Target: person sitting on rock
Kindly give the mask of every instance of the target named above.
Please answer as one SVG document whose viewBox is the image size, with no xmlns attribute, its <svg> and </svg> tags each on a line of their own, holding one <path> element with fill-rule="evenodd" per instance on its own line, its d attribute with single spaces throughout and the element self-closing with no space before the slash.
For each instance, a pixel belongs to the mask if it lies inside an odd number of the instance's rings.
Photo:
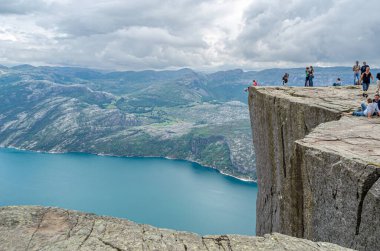
<svg viewBox="0 0 380 251">
<path fill-rule="evenodd" d="M 373 103 L 377 104 L 378 109 L 380 110 L 380 94 L 377 93 L 374 98 Z M 374 115 L 376 115 L 375 113 Z"/>
<path fill-rule="evenodd" d="M 250 87 L 254 87 L 258 86 L 258 82 L 255 80 L 253 80 L 252 83 L 252 85 L 243 90 L 246 92 L 248 91 Z"/>
<path fill-rule="evenodd" d="M 370 98 L 368 98 L 367 101 L 367 106 L 363 101 L 361 104 L 361 110 L 355 111 L 352 114 L 352 115 L 357 116 L 366 116 L 369 118 L 370 118 L 375 114 L 379 115 L 380 117 L 380 111 L 378 107 L 378 104 L 373 102 L 374 101 Z"/>
<path fill-rule="evenodd" d="M 338 77 L 335 83 L 333 83 L 333 86 L 341 86 L 342 84 L 340 77 L 339 79 Z"/>
</svg>

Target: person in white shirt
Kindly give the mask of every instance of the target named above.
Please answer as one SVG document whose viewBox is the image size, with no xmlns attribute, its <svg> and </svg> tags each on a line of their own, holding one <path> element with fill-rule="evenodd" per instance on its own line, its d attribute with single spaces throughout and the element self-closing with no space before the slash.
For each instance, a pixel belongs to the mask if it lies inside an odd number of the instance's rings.
<svg viewBox="0 0 380 251">
<path fill-rule="evenodd" d="M 373 101 L 371 98 L 368 98 L 367 101 L 367 105 L 363 102 L 361 105 L 361 111 L 356 111 L 352 113 L 352 115 L 357 116 L 366 116 L 369 118 L 370 118 L 375 114 L 379 115 L 380 117 L 380 112 L 378 106 L 378 104 L 374 102 Z"/>
</svg>

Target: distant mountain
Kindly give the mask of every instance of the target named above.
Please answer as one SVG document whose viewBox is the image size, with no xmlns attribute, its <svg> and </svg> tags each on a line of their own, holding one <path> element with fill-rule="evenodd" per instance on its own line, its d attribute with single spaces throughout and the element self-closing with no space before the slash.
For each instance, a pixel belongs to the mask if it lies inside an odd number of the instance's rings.
<svg viewBox="0 0 380 251">
<path fill-rule="evenodd" d="M 254 156 L 247 105 L 236 100 L 246 100 L 246 94 L 240 84 L 239 98 L 218 98 L 214 91 L 217 87 L 210 84 L 207 75 L 186 69 L 176 71 L 110 72 L 104 72 L 88 69 L 60 67 L 36 67 L 24 65 L 5 69 L 0 76 L 0 146 L 52 152 L 84 152 L 122 156 L 157 156 L 191 160 L 207 166 L 215 167 L 224 173 L 247 179 L 255 179 Z"/>
<path fill-rule="evenodd" d="M 61 67 L 36 67 L 29 65 L 22 65 L 9 68 L 5 67 L 0 68 L 0 146 L 55 152 L 84 152 L 125 156 L 157 156 L 184 159 L 198 162 L 204 165 L 214 167 L 227 174 L 242 178 L 255 179 L 255 161 L 247 104 L 247 93 L 243 91 L 255 78 L 262 85 L 281 85 L 282 75 L 287 71 L 290 75 L 289 85 L 300 86 L 304 85 L 304 69 L 272 69 L 260 71 L 244 71 L 239 69 L 208 74 L 186 69 L 171 71 L 145 71 L 107 72 L 83 68 Z M 335 67 L 331 68 L 315 68 L 315 86 L 331 85 L 338 76 L 347 84 L 351 82 L 352 72 L 350 67 Z"/>
</svg>

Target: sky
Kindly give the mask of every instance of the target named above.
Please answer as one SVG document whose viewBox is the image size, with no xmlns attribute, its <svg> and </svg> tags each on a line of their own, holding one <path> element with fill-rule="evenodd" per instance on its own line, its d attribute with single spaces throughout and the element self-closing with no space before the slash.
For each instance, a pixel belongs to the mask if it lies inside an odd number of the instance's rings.
<svg viewBox="0 0 380 251">
<path fill-rule="evenodd" d="M 352 66 L 355 60 L 366 61 L 372 66 L 380 67 L 380 0 L 357 1 L 351 0 L 208 0 L 96 0 L 0 0 L 0 63 L 8 66 L 22 64 L 62 66 L 74 66 L 110 70 L 176 69 L 187 67 L 198 70 L 222 70 L 239 68 L 249 70 L 276 68 L 302 67 L 306 65 L 329 66 Z"/>
</svg>

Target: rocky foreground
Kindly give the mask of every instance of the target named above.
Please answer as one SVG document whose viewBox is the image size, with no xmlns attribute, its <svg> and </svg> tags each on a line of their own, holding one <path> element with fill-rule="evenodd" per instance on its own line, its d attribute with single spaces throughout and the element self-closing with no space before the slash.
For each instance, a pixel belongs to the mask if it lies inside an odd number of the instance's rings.
<svg viewBox="0 0 380 251">
<path fill-rule="evenodd" d="M 358 108 L 363 100 L 359 87 L 352 86 L 335 88 L 251 88 L 250 93 L 250 109 L 256 154 L 259 191 L 257 204 L 257 235 L 263 235 L 267 233 L 276 232 L 317 241 L 325 241 L 360 250 L 380 250 L 380 118 L 355 117 L 348 114 Z M 374 94 L 373 89 L 369 96 Z"/>
<path fill-rule="evenodd" d="M 100 216 L 56 208 L 29 206 L 17 206 L 0 208 L 0 250 L 120 250 L 234 250 L 238 251 L 249 250 L 300 250 L 304 251 L 331 250 L 349 250 L 333 244 L 318 242 L 319 243 L 278 234 L 265 235 L 264 237 L 255 237 L 232 235 L 210 236 L 200 236 L 196 234 L 156 228 L 148 225 L 140 225 L 127 220 Z"/>
</svg>

